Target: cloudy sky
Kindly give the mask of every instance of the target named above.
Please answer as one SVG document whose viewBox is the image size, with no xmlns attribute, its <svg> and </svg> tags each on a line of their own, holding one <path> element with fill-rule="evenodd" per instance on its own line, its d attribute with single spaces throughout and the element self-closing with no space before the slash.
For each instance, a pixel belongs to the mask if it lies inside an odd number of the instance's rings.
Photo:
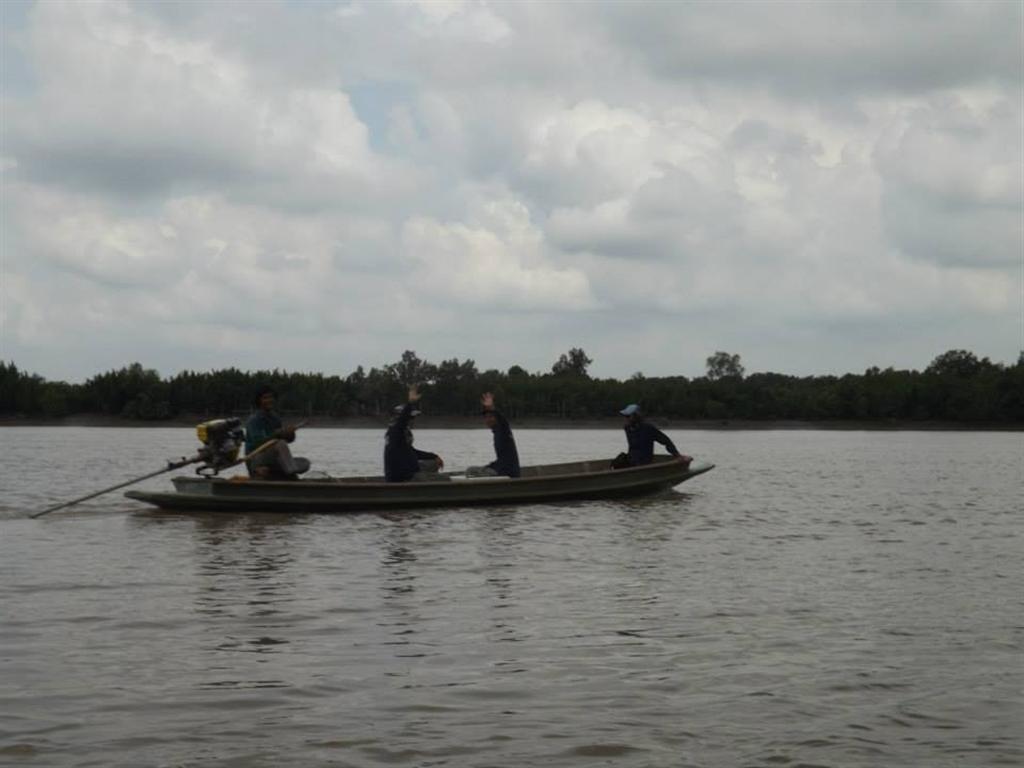
<svg viewBox="0 0 1024 768">
<path fill-rule="evenodd" d="M 75 381 L 137 360 L 167 376 L 185 369 L 277 367 L 335 374 L 396 361 L 407 348 L 432 361 L 473 358 L 480 368 L 547 370 L 569 347 L 584 347 L 598 376 L 703 374 L 705 358 L 718 349 L 740 354 L 747 370 L 808 374 L 859 372 L 872 365 L 919 369 L 952 347 L 1012 363 L 1024 345 L 1022 118 L 1022 2 L 494 2 L 450 0 L 395 2 L 4 2 L 2 12 L 0 263 L 0 358 L 51 379 Z"/>
</svg>

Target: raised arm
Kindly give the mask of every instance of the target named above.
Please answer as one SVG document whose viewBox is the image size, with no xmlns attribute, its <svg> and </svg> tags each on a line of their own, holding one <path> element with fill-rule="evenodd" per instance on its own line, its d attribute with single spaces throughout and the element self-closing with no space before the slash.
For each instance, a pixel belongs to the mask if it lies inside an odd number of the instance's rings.
<svg viewBox="0 0 1024 768">
<path fill-rule="evenodd" d="M 416 385 L 409 386 L 407 402 L 389 429 L 394 431 L 396 435 L 404 433 L 408 427 L 415 404 L 420 400 L 421 396 L 418 391 Z"/>
<path fill-rule="evenodd" d="M 493 415 L 497 423 L 499 429 L 504 432 L 510 432 L 510 427 L 507 420 L 502 413 L 495 408 L 493 393 L 487 392 L 481 396 L 481 404 L 483 412 Z"/>
</svg>

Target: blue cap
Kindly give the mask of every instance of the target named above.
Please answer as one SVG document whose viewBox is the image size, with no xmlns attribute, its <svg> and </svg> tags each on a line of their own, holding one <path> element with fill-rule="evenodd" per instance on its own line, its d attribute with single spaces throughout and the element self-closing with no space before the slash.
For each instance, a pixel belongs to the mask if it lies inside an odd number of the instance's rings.
<svg viewBox="0 0 1024 768">
<path fill-rule="evenodd" d="M 624 416 L 631 416 L 640 412 L 640 407 L 636 404 L 630 404 L 620 411 L 620 414 Z"/>
</svg>

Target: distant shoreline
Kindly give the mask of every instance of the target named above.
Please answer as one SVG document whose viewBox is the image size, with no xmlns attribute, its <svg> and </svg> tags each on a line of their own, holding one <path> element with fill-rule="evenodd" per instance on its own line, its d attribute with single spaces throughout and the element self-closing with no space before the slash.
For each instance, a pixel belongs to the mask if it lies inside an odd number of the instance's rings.
<svg viewBox="0 0 1024 768">
<path fill-rule="evenodd" d="M 721 419 L 713 420 L 681 420 L 652 416 L 649 421 L 662 429 L 671 430 L 759 431 L 772 430 L 879 431 L 979 431 L 1012 432 L 1024 431 L 1024 423 L 1008 424 L 896 420 L 881 421 L 865 420 L 825 420 L 821 421 Z M 190 428 L 214 416 L 190 416 L 158 421 L 141 421 L 98 415 L 83 415 L 54 419 L 28 418 L 6 416 L 0 417 L 0 427 L 170 428 L 177 427 Z M 510 419 L 513 427 L 520 429 L 572 430 L 577 429 L 622 429 L 622 417 L 576 419 L 534 418 Z M 306 420 L 305 429 L 363 429 L 380 430 L 386 427 L 388 419 L 371 417 L 312 417 Z M 482 420 L 475 416 L 432 416 L 425 414 L 418 417 L 416 426 L 421 429 L 478 429 L 484 426 Z M 302 421 L 303 417 L 286 414 L 282 416 L 287 424 Z"/>
</svg>

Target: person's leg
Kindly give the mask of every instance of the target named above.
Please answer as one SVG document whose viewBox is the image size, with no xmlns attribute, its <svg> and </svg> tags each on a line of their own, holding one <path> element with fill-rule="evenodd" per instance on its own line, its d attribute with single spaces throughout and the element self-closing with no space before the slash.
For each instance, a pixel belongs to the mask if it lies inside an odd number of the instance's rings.
<svg viewBox="0 0 1024 768">
<path fill-rule="evenodd" d="M 289 479 L 297 479 L 299 475 L 309 470 L 310 463 L 307 459 L 293 456 L 288 445 L 285 441 L 281 440 L 268 452 L 274 455 L 275 463 L 280 473 Z"/>
<path fill-rule="evenodd" d="M 439 475 L 440 468 L 437 460 L 431 459 L 419 460 L 419 471 L 413 476 L 412 481 L 417 482 L 446 482 L 450 480 L 449 476 Z"/>
<path fill-rule="evenodd" d="M 429 473 L 437 473 L 439 470 L 439 465 L 436 459 L 422 459 L 418 461 L 419 467 L 418 474 Z"/>
<path fill-rule="evenodd" d="M 266 480 L 272 479 L 276 471 L 275 461 L 270 451 L 264 451 L 246 460 L 246 464 L 250 477 L 255 479 Z"/>
<path fill-rule="evenodd" d="M 307 459 L 300 457 L 293 457 L 287 443 L 282 440 L 277 442 L 274 446 L 258 454 L 246 462 L 251 477 L 268 480 L 295 479 L 310 468 L 310 463 Z"/>
<path fill-rule="evenodd" d="M 610 468 L 617 469 L 627 468 L 633 465 L 627 453 L 619 453 L 611 463 Z"/>
</svg>

